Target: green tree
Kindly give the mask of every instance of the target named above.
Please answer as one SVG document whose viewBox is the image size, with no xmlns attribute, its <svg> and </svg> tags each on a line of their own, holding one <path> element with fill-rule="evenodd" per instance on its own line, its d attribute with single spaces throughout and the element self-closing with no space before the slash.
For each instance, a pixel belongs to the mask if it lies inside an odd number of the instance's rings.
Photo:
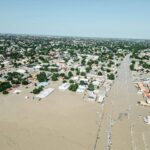
<svg viewBox="0 0 150 150">
<path fill-rule="evenodd" d="M 39 94 L 43 89 L 42 85 L 41 87 L 37 88 L 36 87 L 33 91 L 34 94 Z"/>
<path fill-rule="evenodd" d="M 11 88 L 13 86 L 9 83 L 11 82 L 0 82 L 0 92 L 2 92 L 9 88 Z"/>
<path fill-rule="evenodd" d="M 69 83 L 71 83 L 71 84 L 75 82 L 72 80 L 70 80 Z"/>
<path fill-rule="evenodd" d="M 3 64 L 1 64 L 1 68 L 4 68 L 5 65 Z"/>
<path fill-rule="evenodd" d="M 44 82 L 48 80 L 45 72 L 39 72 L 41 73 L 37 75 L 37 80 L 40 82 Z"/>
<path fill-rule="evenodd" d="M 14 79 L 10 82 L 13 84 L 21 84 L 21 81 L 19 79 L 15 79 L 14 81 Z"/>
<path fill-rule="evenodd" d="M 81 72 L 80 74 L 81 76 L 85 76 L 87 74 L 85 72 Z"/>
<path fill-rule="evenodd" d="M 130 66 L 130 70 L 132 70 L 133 72 L 134 68 L 134 64 L 131 64 Z"/>
<path fill-rule="evenodd" d="M 106 70 L 108 73 L 112 71 L 110 69 L 106 69 Z"/>
<path fill-rule="evenodd" d="M 92 68 L 90 67 L 86 67 L 86 72 L 89 73 Z"/>
<path fill-rule="evenodd" d="M 70 70 L 68 73 L 68 77 L 70 78 L 74 75 L 73 74 Z"/>
<path fill-rule="evenodd" d="M 53 75 L 51 77 L 52 81 L 57 81 L 58 79 L 58 77 L 59 75 L 55 73 L 53 73 Z"/>
<path fill-rule="evenodd" d="M 67 83 L 67 81 L 65 80 L 63 80 L 63 83 Z"/>
<path fill-rule="evenodd" d="M 150 64 L 146 63 L 143 63 L 142 67 L 146 69 L 150 69 Z"/>
<path fill-rule="evenodd" d="M 91 82 L 88 86 L 88 90 L 90 91 L 94 91 L 95 89 L 93 84 Z"/>
<path fill-rule="evenodd" d="M 85 85 L 85 83 L 82 79 L 80 82 L 80 85 Z"/>
<path fill-rule="evenodd" d="M 7 91 L 3 91 L 4 96 L 5 95 L 10 93 Z"/>
<path fill-rule="evenodd" d="M 102 72 L 99 71 L 98 74 L 100 76 L 102 76 Z"/>
<path fill-rule="evenodd" d="M 28 85 L 30 83 L 28 81 L 24 79 L 23 81 L 22 79 L 22 85 Z"/>
<path fill-rule="evenodd" d="M 76 72 L 76 75 L 79 75 L 80 73 L 80 71 L 78 69 Z"/>
<path fill-rule="evenodd" d="M 70 91 L 74 91 L 75 93 L 76 89 L 77 91 L 78 85 L 77 83 L 74 83 L 70 85 L 69 88 Z"/>
<path fill-rule="evenodd" d="M 61 77 L 65 77 L 65 73 L 60 73 L 59 76 Z"/>
<path fill-rule="evenodd" d="M 115 75 L 111 73 L 112 74 L 108 74 L 107 77 L 109 80 L 114 80 L 115 79 Z"/>
</svg>

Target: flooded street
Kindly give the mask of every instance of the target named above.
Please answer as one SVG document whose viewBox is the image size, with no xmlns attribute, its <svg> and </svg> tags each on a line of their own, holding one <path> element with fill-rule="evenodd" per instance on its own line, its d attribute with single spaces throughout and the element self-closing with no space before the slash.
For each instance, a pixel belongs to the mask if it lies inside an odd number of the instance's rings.
<svg viewBox="0 0 150 150">
<path fill-rule="evenodd" d="M 96 150 L 102 149 L 107 150 L 111 150 L 109 149 L 116 150 L 149 150 L 150 148 L 150 131 L 149 133 L 150 126 L 144 124 L 143 120 L 143 116 L 147 115 L 150 113 L 150 109 L 148 108 L 142 107 L 137 105 L 137 101 L 141 100 L 143 99 L 141 95 L 137 95 L 137 91 L 132 82 L 132 77 L 131 73 L 129 69 L 130 59 L 129 61 L 129 56 L 130 55 L 126 56 L 121 65 L 118 71 L 118 77 L 115 81 L 113 86 L 108 95 L 108 96 L 105 101 L 104 108 L 100 111 L 103 116 L 100 120 L 100 126 L 97 143 Z"/>
</svg>

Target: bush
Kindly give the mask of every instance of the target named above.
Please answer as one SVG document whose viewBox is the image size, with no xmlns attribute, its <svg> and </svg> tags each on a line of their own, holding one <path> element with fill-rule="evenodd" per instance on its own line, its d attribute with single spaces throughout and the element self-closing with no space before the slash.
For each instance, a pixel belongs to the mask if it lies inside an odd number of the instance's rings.
<svg viewBox="0 0 150 150">
<path fill-rule="evenodd" d="M 92 68 L 90 67 L 86 67 L 86 72 L 89 73 Z"/>
<path fill-rule="evenodd" d="M 85 59 L 82 59 L 81 64 L 83 66 L 85 66 L 86 62 Z"/>
<path fill-rule="evenodd" d="M 108 73 L 112 71 L 110 69 L 106 69 L 106 70 Z"/>
<path fill-rule="evenodd" d="M 134 64 L 131 64 L 130 66 L 130 70 L 132 70 L 133 72 L 134 68 Z"/>
<path fill-rule="evenodd" d="M 131 64 L 135 64 L 135 60 L 130 61 L 133 63 Z"/>
<path fill-rule="evenodd" d="M 14 84 L 19 84 L 22 83 L 18 80 L 12 80 L 11 83 Z"/>
<path fill-rule="evenodd" d="M 72 80 L 70 80 L 69 83 L 71 83 L 71 84 L 75 82 Z"/>
<path fill-rule="evenodd" d="M 57 68 L 53 68 L 49 70 L 52 72 L 58 72 L 58 69 Z"/>
<path fill-rule="evenodd" d="M 146 69 L 150 69 L 150 64 L 146 63 L 145 63 L 141 66 Z"/>
<path fill-rule="evenodd" d="M 9 93 L 8 91 L 3 91 L 4 96 L 5 95 Z"/>
<path fill-rule="evenodd" d="M 63 79 L 63 83 L 66 83 L 68 81 L 64 80 Z"/>
<path fill-rule="evenodd" d="M 85 82 L 81 80 L 80 83 L 80 85 L 85 85 Z"/>
<path fill-rule="evenodd" d="M 28 85 L 29 84 L 27 80 L 23 80 L 22 83 L 22 85 Z"/>
<path fill-rule="evenodd" d="M 65 77 L 65 73 L 60 73 L 59 76 L 61 77 Z"/>
<path fill-rule="evenodd" d="M 98 74 L 100 76 L 102 76 L 102 72 L 99 71 Z"/>
<path fill-rule="evenodd" d="M 1 64 L 1 68 L 4 68 L 5 65 L 3 64 Z"/>
<path fill-rule="evenodd" d="M 68 80 L 69 78 L 66 74 L 64 78 L 64 79 Z"/>
<path fill-rule="evenodd" d="M 71 71 L 74 71 L 76 69 L 72 68 L 71 67 Z"/>
<path fill-rule="evenodd" d="M 110 68 L 112 64 L 109 63 L 107 66 Z"/>
<path fill-rule="evenodd" d="M 118 67 L 121 65 L 118 63 L 115 65 Z"/>
<path fill-rule="evenodd" d="M 78 69 L 76 72 L 76 75 L 79 75 L 80 73 L 80 71 Z"/>
</svg>

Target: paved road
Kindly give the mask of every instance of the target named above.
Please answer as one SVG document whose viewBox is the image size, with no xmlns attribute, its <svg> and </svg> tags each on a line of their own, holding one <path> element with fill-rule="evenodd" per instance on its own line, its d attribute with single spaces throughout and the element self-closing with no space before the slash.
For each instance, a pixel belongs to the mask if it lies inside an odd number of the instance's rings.
<svg viewBox="0 0 150 150">
<path fill-rule="evenodd" d="M 144 108 L 140 106 L 137 105 L 137 101 L 142 100 L 142 96 L 137 96 L 137 91 L 132 82 L 132 78 L 131 73 L 129 69 L 129 56 L 130 55 L 126 56 L 119 69 L 118 73 L 118 77 L 115 82 L 111 89 L 105 102 L 105 104 L 103 109 L 101 109 L 101 115 L 99 124 L 98 137 L 97 143 L 96 146 L 96 150 L 146 150 L 150 150 L 150 126 L 144 124 L 143 121 L 143 116 L 150 114 L 150 108 Z"/>
</svg>

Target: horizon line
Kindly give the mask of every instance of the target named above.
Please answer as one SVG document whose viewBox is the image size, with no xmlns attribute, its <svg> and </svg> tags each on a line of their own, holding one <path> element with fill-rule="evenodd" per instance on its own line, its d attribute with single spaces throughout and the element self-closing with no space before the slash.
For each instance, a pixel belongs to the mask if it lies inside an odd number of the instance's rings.
<svg viewBox="0 0 150 150">
<path fill-rule="evenodd" d="M 47 37 L 58 37 L 56 38 L 61 37 L 66 37 L 70 38 L 68 37 L 73 38 L 86 38 L 93 39 L 91 38 L 96 39 L 111 39 L 126 40 L 150 40 L 150 38 L 130 38 L 124 37 L 126 38 L 120 37 L 104 37 L 90 36 L 84 36 L 70 35 L 53 35 L 43 34 L 39 34 L 25 33 L 6 33 L 0 32 L 0 35 L 16 35 L 21 36 L 22 35 L 27 36 L 31 36 L 42 37 L 40 36 Z"/>
</svg>

